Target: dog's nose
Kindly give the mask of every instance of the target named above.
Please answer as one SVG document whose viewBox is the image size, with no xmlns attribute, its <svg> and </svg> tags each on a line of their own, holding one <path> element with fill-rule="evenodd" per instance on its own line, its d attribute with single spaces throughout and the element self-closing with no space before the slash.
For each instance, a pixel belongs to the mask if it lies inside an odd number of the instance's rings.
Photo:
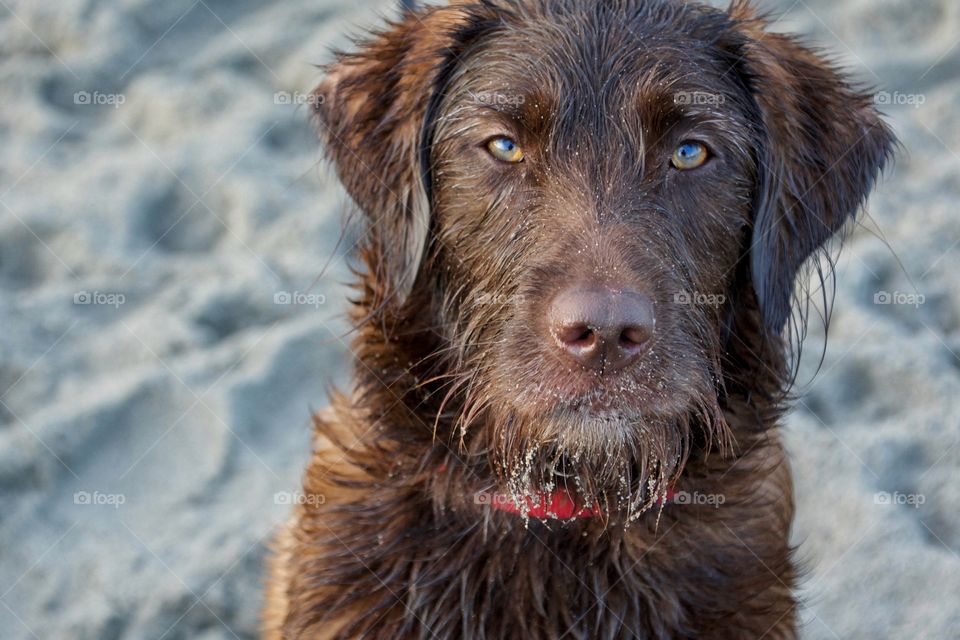
<svg viewBox="0 0 960 640">
<path fill-rule="evenodd" d="M 602 371 L 618 370 L 636 361 L 653 334 L 655 322 L 653 303 L 649 297 L 637 292 L 600 289 L 576 289 L 563 292 L 554 299 L 548 315 L 549 329 L 554 339 L 563 352 L 583 366 Z"/>
</svg>

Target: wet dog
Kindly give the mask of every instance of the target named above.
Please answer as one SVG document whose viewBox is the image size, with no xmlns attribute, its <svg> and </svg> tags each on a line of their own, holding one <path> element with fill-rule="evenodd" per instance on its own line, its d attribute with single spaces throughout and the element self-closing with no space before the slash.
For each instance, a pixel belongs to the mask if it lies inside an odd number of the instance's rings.
<svg viewBox="0 0 960 640">
<path fill-rule="evenodd" d="M 769 32 L 765 20 L 739 0 L 725 11 L 678 0 L 489 0 L 414 10 L 333 63 L 314 94 L 318 124 L 337 173 L 365 219 L 354 308 L 355 386 L 316 419 L 315 453 L 304 478 L 304 500 L 276 541 L 268 590 L 266 636 L 273 638 L 795 638 L 794 567 L 788 537 L 793 511 L 790 474 L 776 428 L 792 380 L 791 344 L 803 321 L 793 303 L 795 285 L 810 257 L 854 218 L 895 144 L 868 96 L 795 38 Z"/>
</svg>

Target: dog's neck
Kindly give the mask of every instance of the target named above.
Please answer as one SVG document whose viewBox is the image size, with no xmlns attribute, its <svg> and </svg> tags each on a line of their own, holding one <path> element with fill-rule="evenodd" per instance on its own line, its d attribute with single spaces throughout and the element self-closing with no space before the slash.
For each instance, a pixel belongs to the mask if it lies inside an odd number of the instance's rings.
<svg viewBox="0 0 960 640">
<path fill-rule="evenodd" d="M 750 532 L 740 526 L 759 517 L 773 524 L 789 522 L 789 515 L 772 510 L 779 502 L 771 499 L 756 503 L 756 495 L 774 495 L 758 485 L 769 471 L 786 468 L 770 461 L 780 455 L 772 438 L 741 423 L 751 412 L 739 405 L 729 416 L 743 436 L 737 464 L 717 457 L 691 459 L 678 490 L 691 495 L 721 493 L 729 503 L 721 510 L 708 505 L 669 503 L 632 522 L 608 514 L 564 512 L 569 506 L 548 504 L 542 516 L 578 515 L 583 517 L 537 517 L 540 513 L 529 509 L 525 517 L 511 508 L 486 508 L 474 501 L 478 475 L 483 475 L 483 465 L 468 469 L 450 449 L 422 434 L 423 427 L 379 382 L 367 394 L 335 397 L 331 415 L 317 417 L 317 436 L 329 445 L 318 449 L 304 483 L 304 493 L 324 495 L 316 507 L 307 506 L 302 520 L 322 565 L 309 568 L 318 575 L 336 576 L 336 585 L 351 584 L 318 592 L 315 601 L 303 604 L 317 611 L 356 609 L 385 611 L 384 628 L 406 638 L 407 625 L 445 628 L 444 611 L 462 612 L 466 629 L 478 624 L 476 616 L 500 616 L 503 612 L 540 611 L 544 619 L 574 620 L 608 603 L 627 603 L 605 632 L 609 637 L 709 637 L 704 628 L 692 636 L 680 620 L 659 628 L 655 613 L 664 601 L 684 602 L 684 606 L 719 606 L 731 611 L 742 605 L 742 592 L 762 593 L 779 587 L 787 550 L 737 543 Z M 396 594 L 409 594 L 404 607 L 396 607 Z M 742 567 L 746 570 L 732 574 L 719 569 L 724 566 Z M 695 585 L 683 580 L 683 576 L 698 576 Z M 690 553 L 691 549 L 710 549 L 706 555 Z"/>
</svg>

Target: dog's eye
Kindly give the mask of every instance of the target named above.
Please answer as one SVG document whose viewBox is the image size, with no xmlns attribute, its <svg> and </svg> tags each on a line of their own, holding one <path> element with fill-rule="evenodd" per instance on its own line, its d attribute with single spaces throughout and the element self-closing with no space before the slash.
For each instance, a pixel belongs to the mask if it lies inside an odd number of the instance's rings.
<svg viewBox="0 0 960 640">
<path fill-rule="evenodd" d="M 705 145 L 699 142 L 693 141 L 685 141 L 678 146 L 675 150 L 672 157 L 671 162 L 674 167 L 680 170 L 687 170 L 694 169 L 704 164 L 709 157 L 709 153 Z"/>
<path fill-rule="evenodd" d="M 523 151 L 515 141 L 507 137 L 495 137 L 487 143 L 487 149 L 495 158 L 501 161 L 511 163 L 516 163 L 522 161 L 524 157 Z"/>
</svg>

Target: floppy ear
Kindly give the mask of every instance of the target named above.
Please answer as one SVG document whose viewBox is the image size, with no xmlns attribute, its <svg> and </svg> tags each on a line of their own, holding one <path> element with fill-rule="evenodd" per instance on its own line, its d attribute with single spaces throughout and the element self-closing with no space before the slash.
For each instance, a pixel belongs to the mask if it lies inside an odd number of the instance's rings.
<svg viewBox="0 0 960 640">
<path fill-rule="evenodd" d="M 738 48 L 744 75 L 760 111 L 762 122 L 759 183 L 749 257 L 752 280 L 765 327 L 771 334 L 780 335 L 789 317 L 796 276 L 804 262 L 849 220 L 854 217 L 892 153 L 896 141 L 874 107 L 872 95 L 856 90 L 826 61 L 790 37 L 765 31 L 766 21 L 753 15 L 746 2 L 735 2 L 730 11 L 743 37 Z"/>
<path fill-rule="evenodd" d="M 443 67 L 455 57 L 453 49 L 458 31 L 464 27 L 469 17 L 454 6 L 405 12 L 401 20 L 361 45 L 357 53 L 341 54 L 327 69 L 328 75 L 313 92 L 313 104 L 321 135 L 339 177 L 352 199 L 368 217 L 377 281 L 394 304 L 400 305 L 412 289 L 427 242 L 431 209 L 425 183 L 427 168 L 421 158 L 431 99 L 441 90 Z"/>
</svg>

